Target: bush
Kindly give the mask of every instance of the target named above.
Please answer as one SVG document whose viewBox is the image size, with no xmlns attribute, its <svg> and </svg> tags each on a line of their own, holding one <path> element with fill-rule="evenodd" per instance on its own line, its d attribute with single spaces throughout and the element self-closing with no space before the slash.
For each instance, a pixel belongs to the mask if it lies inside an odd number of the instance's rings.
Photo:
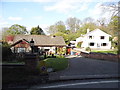
<svg viewBox="0 0 120 90">
<path fill-rule="evenodd" d="M 57 48 L 57 54 L 61 55 L 66 54 L 66 48 L 64 47 L 62 48 Z"/>
<path fill-rule="evenodd" d="M 77 47 L 77 48 L 81 48 L 82 42 L 78 42 Z"/>
<path fill-rule="evenodd" d="M 2 47 L 2 56 L 3 60 L 6 59 L 8 59 L 12 54 L 12 52 L 10 48 L 8 47 Z"/>
<path fill-rule="evenodd" d="M 12 52 L 9 45 L 5 42 L 3 43 L 2 44 L 2 56 L 3 60 L 7 60 L 10 59 L 10 58 L 12 54 Z"/>
<path fill-rule="evenodd" d="M 91 51 L 91 49 L 92 48 L 88 47 L 84 50 L 89 51 Z"/>
</svg>

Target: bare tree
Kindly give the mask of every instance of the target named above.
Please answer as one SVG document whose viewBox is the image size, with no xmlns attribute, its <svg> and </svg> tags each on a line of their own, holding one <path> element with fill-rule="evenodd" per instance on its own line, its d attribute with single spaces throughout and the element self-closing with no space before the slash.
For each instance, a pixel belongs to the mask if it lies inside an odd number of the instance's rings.
<svg viewBox="0 0 120 90">
<path fill-rule="evenodd" d="M 105 11 L 109 11 L 113 14 L 111 14 L 111 18 L 114 16 L 118 16 L 118 14 L 120 11 L 118 9 L 119 6 L 117 2 L 117 4 L 113 2 L 108 2 L 110 3 L 106 2 L 108 3 L 104 3 L 101 5 L 103 9 L 103 13 L 107 12 Z"/>
<path fill-rule="evenodd" d="M 106 19 L 104 18 L 100 18 L 102 19 L 98 19 L 97 22 L 98 22 L 100 26 L 105 26 Z"/>
<path fill-rule="evenodd" d="M 84 19 L 83 22 L 86 23 L 93 23 L 94 21 L 94 19 L 90 17 L 88 17 Z"/>
<path fill-rule="evenodd" d="M 75 18 L 70 17 L 72 18 L 68 18 L 66 21 L 66 24 L 71 32 L 76 32 L 79 28 L 81 23 L 80 19 L 73 17 Z"/>
</svg>

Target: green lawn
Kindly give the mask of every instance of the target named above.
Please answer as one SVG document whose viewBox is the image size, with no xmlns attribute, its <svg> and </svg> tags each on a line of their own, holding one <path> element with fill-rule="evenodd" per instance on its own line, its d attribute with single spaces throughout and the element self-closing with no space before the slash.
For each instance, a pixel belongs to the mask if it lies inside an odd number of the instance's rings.
<svg viewBox="0 0 120 90">
<path fill-rule="evenodd" d="M 104 53 L 110 53 L 117 54 L 117 51 L 115 50 L 110 50 L 106 51 L 100 50 L 102 51 L 98 50 L 94 50 L 90 51 L 93 52 Z"/>
<path fill-rule="evenodd" d="M 56 71 L 62 70 L 68 67 L 68 59 L 66 58 L 48 58 L 44 60 L 46 63 L 47 68 L 52 68 Z"/>
</svg>

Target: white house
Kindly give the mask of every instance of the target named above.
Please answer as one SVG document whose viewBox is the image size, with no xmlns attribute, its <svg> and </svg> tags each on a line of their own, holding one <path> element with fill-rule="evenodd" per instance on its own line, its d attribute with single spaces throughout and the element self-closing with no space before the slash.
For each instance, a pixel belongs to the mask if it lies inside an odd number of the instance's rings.
<svg viewBox="0 0 120 90">
<path fill-rule="evenodd" d="M 92 49 L 110 49 L 111 47 L 111 41 L 109 41 L 109 38 L 112 36 L 99 29 L 96 29 L 90 32 L 89 33 L 89 29 L 87 29 L 87 33 L 81 37 L 80 37 L 76 39 L 76 44 L 75 45 L 79 44 L 78 43 L 78 42 L 82 42 L 81 47 L 86 48 L 86 47 L 90 47 Z"/>
</svg>

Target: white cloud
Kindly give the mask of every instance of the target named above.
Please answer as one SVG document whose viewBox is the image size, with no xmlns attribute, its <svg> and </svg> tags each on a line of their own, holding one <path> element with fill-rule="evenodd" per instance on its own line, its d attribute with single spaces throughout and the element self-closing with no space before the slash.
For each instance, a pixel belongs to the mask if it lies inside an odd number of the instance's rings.
<svg viewBox="0 0 120 90">
<path fill-rule="evenodd" d="M 8 19 L 14 21 L 19 21 L 23 19 L 20 17 L 14 17 L 10 16 L 9 18 L 8 16 Z"/>
<path fill-rule="evenodd" d="M 95 20 L 98 19 L 98 18 L 103 16 L 104 15 L 103 10 L 101 4 L 103 3 L 97 3 L 94 8 L 93 8 L 88 11 L 88 15 L 89 14 L 91 18 L 92 16 Z"/>
<path fill-rule="evenodd" d="M 81 3 L 81 5 L 79 5 L 79 6 L 76 11 L 76 12 L 80 12 L 88 9 L 88 5 L 90 4 L 87 3 Z"/>
<path fill-rule="evenodd" d="M 100 14 L 99 11 L 100 11 L 100 7 L 99 7 L 101 3 L 106 2 L 113 2 L 111 1 L 118 2 L 114 0 L 99 0 L 101 1 L 95 0 L 61 0 L 59 1 L 54 2 L 56 3 L 52 3 L 54 4 L 50 6 L 46 6 L 43 8 L 47 11 L 53 11 L 63 13 L 68 13 L 72 11 L 80 12 L 85 10 L 88 9 L 88 6 L 90 2 L 94 2 L 92 3 L 97 2 L 99 3 L 95 8 L 96 10 L 92 13 L 96 14 Z"/>
<path fill-rule="evenodd" d="M 46 6 L 43 8 L 47 11 L 55 11 L 65 13 L 76 8 L 76 6 L 72 4 L 74 4 L 74 2 L 70 2 L 69 0 L 69 2 L 65 0 L 55 3 L 53 6 Z"/>
<path fill-rule="evenodd" d="M 100 3 L 96 4 L 97 5 L 93 8 L 95 9 L 92 9 L 89 11 L 92 15 L 97 16 L 101 15 L 102 14 L 102 10 L 101 5 L 103 3 Z"/>
<path fill-rule="evenodd" d="M 9 24 L 1 15 L 0 17 L 0 24 L 1 28 L 4 27 L 10 26 L 9 25 Z"/>
<path fill-rule="evenodd" d="M 0 20 L 0 25 L 1 27 L 0 28 L 7 27 L 11 26 L 10 25 L 7 21 L 3 21 L 1 22 Z"/>
<path fill-rule="evenodd" d="M 43 8 L 47 11 L 54 11 L 64 13 L 68 13 L 72 11 L 74 11 L 79 12 L 87 9 L 88 7 L 88 3 L 82 2 L 83 0 L 82 1 L 78 0 L 68 0 L 70 1 L 66 0 L 62 0 L 60 1 L 55 3 L 54 5 L 50 6 L 46 6 Z M 87 0 L 90 1 L 92 0 Z"/>
</svg>

